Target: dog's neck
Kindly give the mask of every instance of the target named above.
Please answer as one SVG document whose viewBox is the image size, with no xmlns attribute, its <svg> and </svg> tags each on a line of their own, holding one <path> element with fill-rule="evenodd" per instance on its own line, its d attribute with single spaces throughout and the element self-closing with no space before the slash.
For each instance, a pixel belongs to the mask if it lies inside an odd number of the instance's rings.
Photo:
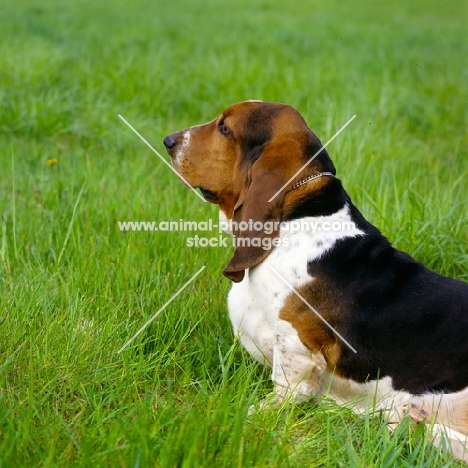
<svg viewBox="0 0 468 468">
<path fill-rule="evenodd" d="M 309 216 L 315 217 L 320 216 L 327 216 L 337 212 L 342 209 L 349 198 L 342 186 L 341 181 L 330 172 L 321 172 L 321 173 L 310 176 L 294 184 L 291 190 L 286 194 L 283 206 L 283 221 L 302 218 Z"/>
</svg>

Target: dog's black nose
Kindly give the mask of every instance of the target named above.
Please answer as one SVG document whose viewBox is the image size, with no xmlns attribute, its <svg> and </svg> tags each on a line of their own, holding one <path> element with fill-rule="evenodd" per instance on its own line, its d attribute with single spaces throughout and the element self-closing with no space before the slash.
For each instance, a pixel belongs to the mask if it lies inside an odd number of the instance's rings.
<svg viewBox="0 0 468 468">
<path fill-rule="evenodd" d="M 176 142 L 176 141 L 173 135 L 169 135 L 164 138 L 163 143 L 168 150 L 172 149 L 175 146 Z"/>
</svg>

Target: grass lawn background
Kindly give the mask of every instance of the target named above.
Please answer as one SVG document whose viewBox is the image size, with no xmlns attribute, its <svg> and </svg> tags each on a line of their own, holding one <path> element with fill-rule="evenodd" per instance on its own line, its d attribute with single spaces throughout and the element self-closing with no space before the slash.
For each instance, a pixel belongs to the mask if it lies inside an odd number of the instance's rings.
<svg viewBox="0 0 468 468">
<path fill-rule="evenodd" d="M 437 452 L 420 433 L 403 424 L 392 437 L 379 419 L 357 416 L 326 401 L 247 416 L 248 408 L 271 390 L 268 373 L 246 356 L 232 334 L 224 301 L 230 284 L 220 273 L 230 257 L 230 249 L 186 248 L 188 232 L 119 232 L 118 221 L 217 220 L 217 207 L 200 202 L 117 117 L 120 113 L 160 152 L 165 134 L 213 118 L 229 105 L 249 98 L 285 102 L 297 108 L 324 143 L 354 114 L 358 116 L 328 148 L 344 184 L 357 206 L 395 245 L 442 274 L 468 281 L 467 134 L 468 71 L 466 29 L 468 5 L 457 0 L 397 2 L 272 1 L 79 1 L 16 1 L 2 4 L 0 28 L 0 467 L 32 466 L 135 467 L 157 466 L 412 467 L 459 466 L 448 456 Z M 119 355 L 118 351 L 157 310 L 204 264 L 208 267 L 161 315 Z"/>
</svg>

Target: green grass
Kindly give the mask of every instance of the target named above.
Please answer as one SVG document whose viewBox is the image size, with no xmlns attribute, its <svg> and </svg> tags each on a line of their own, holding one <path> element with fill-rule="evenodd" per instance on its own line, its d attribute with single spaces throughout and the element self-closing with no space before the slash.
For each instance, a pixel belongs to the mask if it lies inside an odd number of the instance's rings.
<svg viewBox="0 0 468 468">
<path fill-rule="evenodd" d="M 201 203 L 116 116 L 120 113 L 162 152 L 161 139 L 168 133 L 212 118 L 228 105 L 249 98 L 286 102 L 299 109 L 321 140 L 326 141 L 355 113 L 358 118 L 328 147 L 339 174 L 355 203 L 397 245 L 442 274 L 468 280 L 467 87 L 466 5 L 457 0 L 380 3 L 363 0 L 351 2 L 290 0 L 216 2 L 212 0 L 67 2 L 18 0 L 3 4 L 0 25 L 0 467 L 107 466 L 142 467 L 151 466 L 412 467 L 459 466 L 450 457 L 435 450 L 422 435 L 403 424 L 392 436 L 380 420 L 357 416 L 326 401 L 248 416 L 248 408 L 271 390 L 268 375 L 245 354 L 232 335 L 225 303 L 229 282 L 220 274 L 231 253 L 223 249 L 186 249 L 187 232 L 120 233 L 117 221 L 202 220 L 217 219 L 216 207 Z M 116 352 L 204 264 L 208 268 L 120 354 Z"/>
</svg>

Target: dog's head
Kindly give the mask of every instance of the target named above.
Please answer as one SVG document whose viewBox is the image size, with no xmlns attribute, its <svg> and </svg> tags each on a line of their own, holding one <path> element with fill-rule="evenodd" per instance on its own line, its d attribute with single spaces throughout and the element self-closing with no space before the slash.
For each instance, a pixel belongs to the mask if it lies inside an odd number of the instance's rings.
<svg viewBox="0 0 468 468">
<path fill-rule="evenodd" d="M 234 235 L 246 238 L 275 239 L 279 233 L 279 223 L 291 214 L 303 200 L 321 192 L 332 179 L 325 177 L 294 188 L 295 183 L 323 172 L 335 173 L 334 166 L 317 137 L 313 134 L 300 114 L 288 105 L 255 101 L 246 101 L 227 108 L 221 115 L 210 122 L 183 130 L 167 136 L 164 142 L 176 171 L 195 188 L 199 187 L 206 200 L 219 205 L 226 218 L 234 221 Z M 244 242 L 236 247 L 233 257 L 223 272 L 227 277 L 236 282 L 243 280 L 245 270 L 258 264 L 268 256 L 270 250 L 254 243 Z M 267 230 L 235 230 L 242 221 L 252 224 L 269 222 L 276 228 Z"/>
</svg>

